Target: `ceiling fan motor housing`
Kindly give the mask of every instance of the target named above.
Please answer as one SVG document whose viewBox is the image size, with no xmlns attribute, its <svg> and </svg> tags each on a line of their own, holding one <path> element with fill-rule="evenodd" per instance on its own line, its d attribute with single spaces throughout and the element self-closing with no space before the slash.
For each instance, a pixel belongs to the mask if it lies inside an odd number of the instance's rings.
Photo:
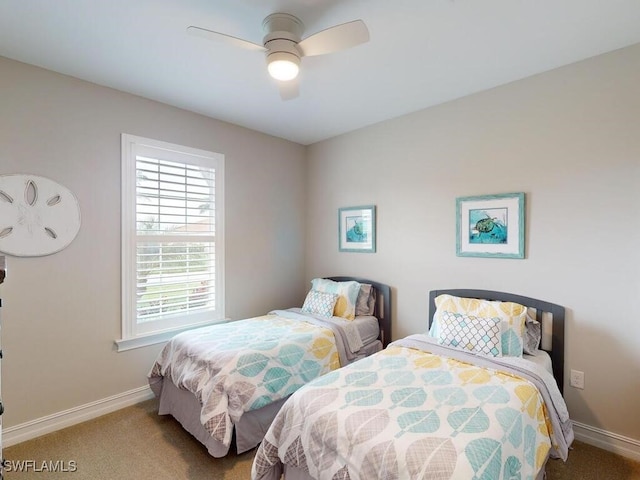
<svg viewBox="0 0 640 480">
<path fill-rule="evenodd" d="M 302 22 L 296 17 L 289 14 L 279 13 L 275 13 L 266 17 L 263 22 L 263 27 L 265 34 L 263 41 L 264 46 L 267 50 L 267 57 L 276 54 L 283 54 L 278 56 L 290 58 L 293 62 L 300 63 L 301 52 L 297 45 L 300 41 L 304 26 Z"/>
</svg>

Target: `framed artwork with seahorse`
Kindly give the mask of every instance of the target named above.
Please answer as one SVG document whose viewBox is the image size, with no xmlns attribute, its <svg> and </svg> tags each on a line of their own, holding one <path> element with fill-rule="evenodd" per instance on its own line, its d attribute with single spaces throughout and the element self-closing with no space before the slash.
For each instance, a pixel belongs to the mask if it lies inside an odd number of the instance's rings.
<svg viewBox="0 0 640 480">
<path fill-rule="evenodd" d="M 457 256 L 506 258 L 525 258 L 525 193 L 508 193 L 504 194 L 464 197 L 456 198 L 456 250 Z"/>
</svg>

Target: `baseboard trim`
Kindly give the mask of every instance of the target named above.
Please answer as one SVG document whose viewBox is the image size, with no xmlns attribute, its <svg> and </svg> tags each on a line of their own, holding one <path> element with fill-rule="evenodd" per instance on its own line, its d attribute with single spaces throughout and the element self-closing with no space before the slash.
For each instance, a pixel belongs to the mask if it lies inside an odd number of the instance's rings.
<svg viewBox="0 0 640 480">
<path fill-rule="evenodd" d="M 640 441 L 632 438 L 627 437 L 574 421 L 573 423 L 575 438 L 580 441 L 589 444 L 634 460 L 640 462 Z"/>
<path fill-rule="evenodd" d="M 3 447 L 7 447 L 80 423 L 153 398 L 153 393 L 147 385 L 129 391 L 60 412 L 7 428 L 3 428 L 2 435 Z"/>
</svg>

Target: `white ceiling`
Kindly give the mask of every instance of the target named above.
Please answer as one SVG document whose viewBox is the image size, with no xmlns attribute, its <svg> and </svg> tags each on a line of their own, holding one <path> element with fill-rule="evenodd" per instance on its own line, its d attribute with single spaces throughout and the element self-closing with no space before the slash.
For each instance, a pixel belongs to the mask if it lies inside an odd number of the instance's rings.
<svg viewBox="0 0 640 480">
<path fill-rule="evenodd" d="M 125 91 L 306 145 L 369 125 L 636 43 L 640 42 L 640 0 L 0 0 L 0 55 L 113 88 Z M 236 48 L 186 34 L 186 27 L 196 25 L 262 44 L 262 19 L 274 11 L 297 15 L 306 26 L 303 38 L 331 26 L 361 18 L 369 28 L 371 41 L 346 51 L 302 59 L 299 98 L 282 101 L 274 81 L 267 75 L 264 54 Z"/>
</svg>

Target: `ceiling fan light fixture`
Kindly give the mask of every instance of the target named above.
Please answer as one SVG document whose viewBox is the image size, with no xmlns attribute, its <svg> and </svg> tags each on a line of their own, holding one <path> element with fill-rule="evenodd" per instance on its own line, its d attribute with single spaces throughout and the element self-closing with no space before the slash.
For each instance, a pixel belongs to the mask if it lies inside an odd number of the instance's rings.
<svg viewBox="0 0 640 480">
<path fill-rule="evenodd" d="M 275 80 L 285 81 L 292 80 L 297 77 L 299 71 L 300 59 L 297 55 L 287 52 L 275 52 L 268 55 L 267 60 L 269 73 Z"/>
<path fill-rule="evenodd" d="M 270 76 L 280 82 L 278 86 L 282 100 L 288 100 L 298 96 L 298 82 L 294 80 L 298 77 L 301 59 L 305 57 L 323 55 L 347 49 L 369 41 L 369 31 L 362 20 L 354 20 L 346 23 L 335 25 L 313 34 L 303 39 L 304 25 L 298 18 L 290 14 L 277 12 L 269 15 L 263 20 L 263 28 L 264 34 L 262 45 L 218 32 L 195 26 L 188 27 L 187 31 L 191 34 L 204 37 L 216 41 L 221 41 L 246 49 L 265 52 L 268 71 Z"/>
</svg>

